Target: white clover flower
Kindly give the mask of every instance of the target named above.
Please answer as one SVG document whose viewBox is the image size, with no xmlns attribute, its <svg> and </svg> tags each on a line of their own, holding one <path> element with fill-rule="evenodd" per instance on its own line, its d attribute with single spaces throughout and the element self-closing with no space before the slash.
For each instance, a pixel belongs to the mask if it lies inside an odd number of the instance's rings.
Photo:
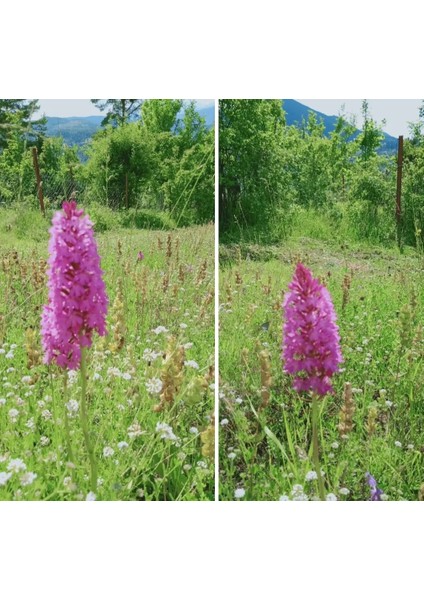
<svg viewBox="0 0 424 600">
<path fill-rule="evenodd" d="M 148 380 L 147 380 L 145 385 L 148 392 L 148 393 L 153 394 L 159 394 L 161 391 L 163 387 L 163 383 L 161 379 L 157 378 L 152 378 Z"/>
<path fill-rule="evenodd" d="M 303 493 L 294 494 L 292 498 L 292 501 L 309 501 L 309 500 L 308 496 L 305 493 L 301 492 Z"/>
<path fill-rule="evenodd" d="M 6 355 L 5 357 L 8 359 L 13 359 L 14 357 L 14 353 L 11 351 L 9 351 Z"/>
<path fill-rule="evenodd" d="M 208 386 L 211 391 L 214 391 L 215 389 L 215 383 L 212 383 Z"/>
<path fill-rule="evenodd" d="M 77 413 L 79 409 L 79 405 L 78 401 L 74 399 L 71 399 L 66 403 L 66 407 L 70 415 L 73 415 Z"/>
<path fill-rule="evenodd" d="M 313 481 L 318 479 L 318 475 L 317 475 L 316 471 L 310 471 L 306 473 L 305 480 L 308 482 Z"/>
<path fill-rule="evenodd" d="M 109 367 L 107 371 L 107 374 L 108 376 L 121 377 L 121 372 L 119 368 L 115 367 Z"/>
<path fill-rule="evenodd" d="M 0 406 L 4 406 L 6 403 L 6 398 L 0 398 Z"/>
<path fill-rule="evenodd" d="M 187 360 L 189 361 L 184 361 L 184 365 L 188 367 L 194 368 L 195 369 L 199 369 L 199 366 L 197 362 L 193 360 Z"/>
<path fill-rule="evenodd" d="M 387 407 L 391 408 L 393 406 L 393 402 L 389 400 L 386 400 L 385 403 Z"/>
<path fill-rule="evenodd" d="M 165 423 L 159 422 L 156 426 L 156 432 L 161 433 L 161 436 L 160 434 L 161 439 L 166 439 L 174 441 L 178 440 L 177 436 L 174 434 L 171 426 Z"/>
<path fill-rule="evenodd" d="M 401 448 L 402 448 L 402 443 L 399 441 L 395 441 L 395 443 L 394 443 L 396 447 Z"/>
<path fill-rule="evenodd" d="M 68 373 L 68 381 L 70 385 L 72 385 L 77 381 L 78 377 L 78 372 L 75 370 L 69 370 Z"/>
<path fill-rule="evenodd" d="M 243 399 L 240 397 L 236 397 L 234 401 L 235 403 L 240 405 L 241 404 L 243 403 Z"/>
<path fill-rule="evenodd" d="M 408 450 L 413 450 L 414 448 L 414 444 L 408 444 L 407 447 Z"/>
<path fill-rule="evenodd" d="M 151 331 L 158 335 L 162 333 L 167 333 L 168 331 L 168 329 L 163 326 L 159 326 Z"/>
<path fill-rule="evenodd" d="M 144 350 L 143 355 L 143 360 L 145 360 L 147 362 L 154 362 L 160 355 L 160 353 L 154 351 L 149 348 L 148 348 Z"/>
<path fill-rule="evenodd" d="M 187 324 L 183 323 L 180 323 L 180 328 L 184 330 L 185 329 L 188 327 Z"/>
<path fill-rule="evenodd" d="M 0 486 L 4 486 L 7 482 L 12 476 L 12 473 L 10 472 L 8 473 L 4 472 L 0 472 Z"/>
<path fill-rule="evenodd" d="M 331 447 L 334 449 L 338 449 L 339 447 L 339 443 L 335 441 L 335 443 L 334 441 L 331 445 Z"/>
<path fill-rule="evenodd" d="M 93 376 L 93 380 L 95 381 L 100 380 L 102 380 L 102 377 L 100 373 L 96 372 L 95 372 Z"/>
<path fill-rule="evenodd" d="M 292 494 L 294 495 L 303 493 L 303 485 L 299 484 L 294 484 L 292 488 Z"/>
<path fill-rule="evenodd" d="M 17 408 L 13 408 L 9 410 L 8 414 L 9 418 L 12 423 L 16 423 L 19 415 L 19 410 L 15 409 Z"/>
<path fill-rule="evenodd" d="M 26 423 L 26 427 L 32 431 L 36 430 L 35 429 L 35 424 L 34 419 L 32 416 Z"/>
<path fill-rule="evenodd" d="M 41 436 L 40 441 L 40 445 L 42 446 L 46 446 L 50 444 L 50 439 L 46 436 Z"/>
<path fill-rule="evenodd" d="M 12 459 L 10 460 L 8 465 L 7 466 L 7 471 L 11 472 L 12 473 L 17 473 L 21 471 L 26 471 L 26 465 L 21 459 L 17 458 L 18 459 Z"/>
<path fill-rule="evenodd" d="M 129 444 L 127 442 L 123 441 L 120 442 L 119 441 L 117 445 L 118 449 L 123 450 L 129 447 Z"/>
<path fill-rule="evenodd" d="M 7 353 L 6 352 L 4 348 L 0 348 L 0 355 Z"/>
<path fill-rule="evenodd" d="M 90 491 L 87 495 L 86 497 L 86 501 L 95 501 L 96 499 L 96 495 L 95 493 Z"/>
<path fill-rule="evenodd" d="M 339 494 L 346 496 L 350 494 L 350 490 L 347 488 L 344 487 L 339 489 Z"/>
<path fill-rule="evenodd" d="M 18 347 L 17 344 L 13 343 L 10 345 L 10 349 L 13 350 L 17 348 Z"/>
<path fill-rule="evenodd" d="M 328 493 L 326 497 L 326 501 L 336 501 L 338 500 L 336 495 L 332 493 Z"/>
<path fill-rule="evenodd" d="M 289 496 L 285 495 L 281 495 L 283 496 L 280 496 L 279 501 L 290 501 L 290 500 Z"/>
<path fill-rule="evenodd" d="M 103 448 L 103 456 L 107 458 L 108 457 L 110 457 L 114 455 L 114 451 L 112 447 L 107 446 Z"/>
<path fill-rule="evenodd" d="M 136 438 L 140 436 L 145 432 L 141 430 L 141 428 L 138 422 L 134 422 L 131 426 L 129 426 L 127 430 L 128 436 L 131 440 L 132 439 Z"/>
<path fill-rule="evenodd" d="M 197 435 L 199 432 L 197 427 L 192 427 L 189 429 L 189 433 L 194 434 L 192 435 Z"/>
<path fill-rule="evenodd" d="M 228 425 L 229 421 L 227 418 L 225 418 L 220 421 L 221 426 L 224 426 Z"/>
<path fill-rule="evenodd" d="M 192 342 L 188 342 L 184 344 L 183 343 L 183 348 L 186 350 L 191 349 L 193 347 L 193 343 Z"/>
<path fill-rule="evenodd" d="M 131 374 L 127 372 L 123 372 L 125 373 L 122 373 L 121 378 L 127 381 L 131 380 L 132 378 Z"/>
<path fill-rule="evenodd" d="M 198 465 L 196 466 L 202 469 L 207 469 L 208 467 L 206 462 L 204 461 L 198 461 L 196 464 Z"/>
<path fill-rule="evenodd" d="M 15 368 L 13 367 L 9 367 L 6 371 L 7 373 L 11 373 L 15 372 Z"/>
<path fill-rule="evenodd" d="M 177 455 L 178 461 L 179 459 L 182 463 L 184 461 L 187 456 L 186 453 L 185 453 L 181 451 Z"/>
<path fill-rule="evenodd" d="M 188 471 L 192 469 L 192 465 L 190 464 L 186 464 L 183 466 L 183 470 L 187 472 Z"/>
<path fill-rule="evenodd" d="M 245 490 L 242 488 L 237 488 L 234 493 L 234 497 L 237 499 L 240 499 L 244 497 L 245 495 Z"/>
<path fill-rule="evenodd" d="M 234 460 L 236 457 L 236 453 L 234 452 L 229 452 L 231 453 L 227 453 L 229 454 L 227 455 L 230 460 Z"/>
<path fill-rule="evenodd" d="M 36 478 L 37 478 L 37 474 L 32 472 L 27 472 L 20 476 L 20 482 L 22 486 L 27 486 L 33 483 Z"/>
<path fill-rule="evenodd" d="M 30 383 L 32 379 L 31 376 L 30 376 L 27 375 L 22 377 L 21 382 L 24 384 L 28 384 Z"/>
<path fill-rule="evenodd" d="M 42 411 L 41 415 L 43 419 L 47 421 L 52 419 L 52 413 L 47 409 L 46 409 Z"/>
</svg>

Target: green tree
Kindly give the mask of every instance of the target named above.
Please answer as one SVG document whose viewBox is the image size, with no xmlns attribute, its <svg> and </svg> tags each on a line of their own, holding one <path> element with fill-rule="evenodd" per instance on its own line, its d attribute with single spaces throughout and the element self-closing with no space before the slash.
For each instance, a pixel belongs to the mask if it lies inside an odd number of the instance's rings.
<svg viewBox="0 0 424 600">
<path fill-rule="evenodd" d="M 17 133 L 25 139 L 28 145 L 36 145 L 40 148 L 42 139 L 45 134 L 46 124 L 47 120 L 44 116 L 38 119 L 34 119 L 35 112 L 39 110 L 38 100 L 10 99 L 0 99 L 0 152 L 7 146 L 9 138 Z"/>
<path fill-rule="evenodd" d="M 109 99 L 105 100 L 93 99 L 90 101 L 102 112 L 106 111 L 106 115 L 102 122 L 102 126 L 110 125 L 115 126 L 121 126 L 130 121 L 134 120 L 140 116 L 140 111 L 143 101 L 142 99 Z"/>
</svg>

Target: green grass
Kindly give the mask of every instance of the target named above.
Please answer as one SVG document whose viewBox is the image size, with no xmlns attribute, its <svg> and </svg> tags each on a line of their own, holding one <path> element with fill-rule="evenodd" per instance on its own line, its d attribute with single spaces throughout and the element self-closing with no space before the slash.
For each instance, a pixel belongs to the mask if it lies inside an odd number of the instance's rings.
<svg viewBox="0 0 424 600">
<path fill-rule="evenodd" d="M 220 292 L 220 499 L 234 500 L 235 489 L 242 488 L 245 492 L 243 498 L 249 500 L 277 500 L 282 496 L 293 497 L 293 485 L 301 485 L 306 496 L 312 500 L 318 493 L 316 481 L 306 481 L 306 474 L 313 470 L 311 442 L 311 405 L 307 398 L 293 391 L 290 377 L 284 373 L 281 358 L 282 330 L 282 298 L 299 260 L 325 281 L 333 299 L 340 329 L 344 361 L 341 372 L 334 378 L 335 395 L 326 397 L 321 403 L 320 422 L 321 467 L 325 474 L 326 493 L 335 494 L 339 500 L 368 500 L 370 493 L 364 475 L 370 471 L 389 500 L 417 500 L 424 480 L 424 285 L 424 264 L 422 258 L 409 248 L 401 256 L 395 248 L 374 247 L 344 240 L 324 224 L 309 220 L 296 227 L 290 240 L 279 245 L 237 244 L 221 247 Z M 356 390 L 354 394 L 354 428 L 344 440 L 338 430 L 344 383 L 349 381 Z M 272 380 L 269 406 L 261 408 L 260 351 L 269 351 Z M 348 303 L 342 311 L 342 287 L 344 275 L 353 271 Z M 376 429 L 370 433 L 367 428 L 369 416 L 375 409 Z M 408 316 L 401 325 L 403 309 Z M 350 491 L 346 496 L 339 491 L 344 488 Z"/>
<path fill-rule="evenodd" d="M 172 232 L 119 229 L 96 234 L 109 298 L 108 338 L 95 337 L 93 347 L 88 350 L 88 403 L 89 423 L 98 469 L 97 500 L 212 500 L 214 496 L 214 465 L 200 435 L 210 427 L 213 410 L 214 306 L 213 226 L 176 230 Z M 74 414 L 64 406 L 71 399 L 80 402 L 81 387 L 78 373 L 68 381 L 66 394 L 64 384 L 65 374 L 56 367 L 30 363 L 25 342 L 27 331 L 35 331 L 35 351 L 41 354 L 39 328 L 42 305 L 47 301 L 45 262 L 47 258 L 48 222 L 23 215 L 27 235 L 21 235 L 24 225 L 9 210 L 8 219 L 0 219 L 0 472 L 7 473 L 11 459 L 22 459 L 27 471 L 38 475 L 31 484 L 22 485 L 23 471 L 15 474 L 0 487 L 0 500 L 84 500 L 90 491 L 90 470 L 78 411 Z M 162 379 L 169 357 L 183 345 L 185 355 L 173 400 L 159 413 L 153 409 L 159 404 L 159 395 L 148 391 L 146 383 L 155 378 Z M 124 343 L 121 349 L 114 347 L 113 327 L 118 313 L 113 307 L 120 279 L 123 292 Z M 71 448 L 65 435 L 65 416 L 69 412 Z M 160 422 L 170 426 L 173 432 L 163 439 Z M 161 325 L 167 332 L 155 334 L 153 330 Z M 144 260 L 136 261 L 140 249 L 144 254 Z"/>
</svg>

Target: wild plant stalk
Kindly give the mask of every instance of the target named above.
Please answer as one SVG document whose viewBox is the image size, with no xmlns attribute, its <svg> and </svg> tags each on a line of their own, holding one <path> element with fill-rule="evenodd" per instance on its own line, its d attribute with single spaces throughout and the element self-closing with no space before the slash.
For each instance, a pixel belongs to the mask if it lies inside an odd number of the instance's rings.
<svg viewBox="0 0 424 600">
<path fill-rule="evenodd" d="M 312 434 L 313 456 L 313 461 L 315 469 L 317 475 L 318 485 L 320 500 L 325 501 L 325 491 L 323 478 L 321 472 L 320 462 L 319 457 L 319 440 L 318 436 L 319 422 L 319 397 L 314 392 L 312 395 Z"/>
<path fill-rule="evenodd" d="M 85 348 L 81 347 L 80 377 L 81 381 L 81 421 L 86 449 L 89 458 L 91 473 L 91 491 L 95 493 L 97 488 L 97 464 L 95 459 L 93 447 L 90 438 L 86 400 L 86 384 L 87 380 L 86 371 L 86 355 Z"/>
<path fill-rule="evenodd" d="M 64 386 L 64 409 L 65 409 L 64 413 L 65 429 L 66 437 L 67 453 L 70 461 L 74 463 L 74 459 L 72 449 L 70 431 L 68 412 L 67 408 L 68 392 L 67 384 L 68 376 L 67 372 L 65 371 L 63 376 Z"/>
</svg>

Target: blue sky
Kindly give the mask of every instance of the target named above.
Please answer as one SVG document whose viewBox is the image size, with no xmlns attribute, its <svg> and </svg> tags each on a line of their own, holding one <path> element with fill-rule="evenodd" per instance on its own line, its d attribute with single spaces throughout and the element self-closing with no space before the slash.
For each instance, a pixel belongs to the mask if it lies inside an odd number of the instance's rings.
<svg viewBox="0 0 424 600">
<path fill-rule="evenodd" d="M 418 119 L 418 109 L 421 104 L 422 100 L 381 100 L 376 99 L 372 100 L 368 100 L 369 108 L 372 117 L 379 123 L 384 119 L 387 121 L 382 130 L 395 137 L 401 135 L 408 136 L 409 132 L 408 126 L 408 122 L 416 122 Z M 360 128 L 362 122 L 361 113 L 362 100 L 343 100 L 339 99 L 323 100 L 304 99 L 298 101 L 314 109 L 329 115 L 337 115 L 344 103 L 346 115 L 353 114 L 356 118 L 356 124 Z"/>
<path fill-rule="evenodd" d="M 39 116 L 44 113 L 50 117 L 71 117 L 101 115 L 102 113 L 93 105 L 89 99 L 74 100 L 58 99 L 45 100 L 39 99 L 40 111 L 35 116 Z M 196 100 L 198 108 L 204 108 L 214 105 L 214 100 Z"/>
</svg>

